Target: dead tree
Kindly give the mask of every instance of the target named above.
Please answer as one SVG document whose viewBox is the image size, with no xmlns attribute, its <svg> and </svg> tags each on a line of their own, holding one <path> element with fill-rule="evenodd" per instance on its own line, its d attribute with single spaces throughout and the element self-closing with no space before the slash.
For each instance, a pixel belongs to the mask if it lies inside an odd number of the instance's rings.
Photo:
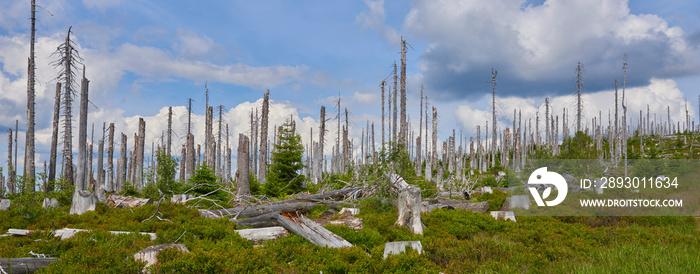
<svg viewBox="0 0 700 274">
<path fill-rule="evenodd" d="M 492 76 L 491 80 L 492 88 L 492 142 L 491 146 L 492 152 L 496 152 L 495 151 L 496 145 L 497 124 L 496 107 L 496 97 L 495 92 L 496 82 L 496 78 L 498 71 L 492 68 Z M 496 157 L 493 156 L 494 154 L 492 153 L 492 161 L 491 165 L 494 166 L 496 165 L 495 161 Z"/>
<path fill-rule="evenodd" d="M 432 173 L 432 168 L 437 166 L 437 136 L 437 109 L 434 107 L 432 107 L 433 116 L 432 119 L 433 128 L 432 135 L 432 154 L 431 171 Z M 437 178 L 439 180 L 443 178 Z"/>
<path fill-rule="evenodd" d="M 128 162 L 127 155 L 127 138 L 126 134 L 122 133 L 121 134 L 120 156 L 119 163 L 118 168 L 119 168 L 117 184 L 115 187 L 115 191 L 120 192 L 123 188 L 124 184 L 126 183 L 127 177 L 127 166 Z"/>
<path fill-rule="evenodd" d="M 381 89 L 381 96 L 382 100 L 381 107 L 381 122 L 382 120 L 381 126 L 381 130 L 382 134 L 381 139 L 381 148 L 383 149 L 385 141 L 385 83 L 387 83 L 383 80 L 380 85 Z"/>
<path fill-rule="evenodd" d="M 88 190 L 89 182 L 87 182 L 87 173 L 86 148 L 88 105 L 88 88 L 89 82 L 85 77 L 85 70 L 83 67 L 83 77 L 81 86 L 80 107 L 78 146 L 78 154 L 77 179 L 71 207 L 70 214 L 77 214 L 79 215 L 87 211 L 94 210 L 96 198 L 92 191 Z"/>
<path fill-rule="evenodd" d="M 114 123 L 110 123 L 109 128 L 108 140 L 109 144 L 108 143 L 107 160 L 107 165 L 106 186 L 106 190 L 111 192 L 116 190 L 114 180 L 114 169 L 113 165 L 114 147 Z"/>
<path fill-rule="evenodd" d="M 195 165 L 196 159 L 194 144 L 194 135 L 190 133 L 187 135 L 186 152 L 186 157 L 185 176 L 185 180 L 188 180 L 193 173 L 195 169 Z"/>
<path fill-rule="evenodd" d="M 172 107 L 169 107 L 168 110 L 167 132 L 167 142 L 166 146 L 167 151 L 167 155 L 169 156 L 173 155 L 171 154 L 172 136 Z"/>
<path fill-rule="evenodd" d="M 58 56 L 58 59 L 50 63 L 55 67 L 60 69 L 59 76 L 56 78 L 65 80 L 63 84 L 64 92 L 63 96 L 64 116 L 63 154 L 63 176 L 72 184 L 74 184 L 73 166 L 72 157 L 72 100 L 75 93 L 75 73 L 78 69 L 77 66 L 82 60 L 79 55 L 74 43 L 70 39 L 71 28 L 69 28 L 66 37 L 65 42 L 58 46 L 57 50 L 52 55 Z"/>
<path fill-rule="evenodd" d="M 35 107 L 35 28 L 36 19 L 35 14 L 35 0 L 32 0 L 31 5 L 31 27 L 30 50 L 30 55 L 28 63 L 28 75 L 27 98 L 27 119 L 26 142 L 24 162 L 24 173 L 25 179 L 29 182 L 29 186 L 33 183 L 35 175 Z"/>
<path fill-rule="evenodd" d="M 263 184 L 266 182 L 267 160 L 267 156 L 268 144 L 267 140 L 268 130 L 269 108 L 269 89 L 264 96 L 262 108 L 261 129 L 260 135 L 259 166 L 258 181 Z"/>
<path fill-rule="evenodd" d="M 145 141 L 145 130 L 146 124 L 143 118 L 139 118 L 139 124 L 137 140 L 135 144 L 134 151 L 134 170 L 133 174 L 134 178 L 133 183 L 139 190 L 144 187 L 143 180 L 143 172 Z"/>
<path fill-rule="evenodd" d="M 52 122 L 52 134 L 50 156 L 49 165 L 48 182 L 55 182 L 56 166 L 57 143 L 58 141 L 58 131 L 60 111 L 61 87 L 61 82 L 56 82 L 56 93 L 55 97 L 54 110 Z M 47 186 L 45 189 L 47 193 L 54 190 L 54 183 L 47 184 Z"/>
<path fill-rule="evenodd" d="M 582 77 L 583 67 L 579 61 L 578 64 L 576 71 L 577 73 L 576 83 L 577 85 L 577 132 L 582 130 L 582 116 L 583 108 L 581 95 L 583 86 Z"/>
<path fill-rule="evenodd" d="M 237 180 L 236 178 L 237 186 L 237 196 L 243 196 L 250 195 L 249 174 L 249 155 L 248 146 L 249 140 L 247 136 L 241 133 L 239 136 L 238 148 L 237 153 Z"/>
<path fill-rule="evenodd" d="M 12 140 L 13 133 L 12 128 L 8 129 L 8 163 L 8 191 L 10 195 L 16 194 L 15 193 L 15 176 L 16 172 L 14 167 L 13 164 L 13 153 L 12 155 L 13 148 L 12 143 L 13 145 L 13 138 Z"/>
<path fill-rule="evenodd" d="M 401 106 L 400 129 L 400 134 L 399 141 L 402 145 L 406 145 L 406 141 L 407 129 L 408 126 L 406 118 L 406 56 L 406 41 L 401 38 L 401 74 L 400 87 L 401 97 L 400 102 Z"/>
<path fill-rule="evenodd" d="M 223 105 L 219 105 L 218 131 L 216 145 L 217 150 L 216 151 L 216 158 L 215 163 L 216 161 L 215 169 L 216 173 L 215 174 L 221 179 L 219 180 L 223 180 L 223 173 L 224 173 L 223 169 L 224 165 L 222 162 L 222 126 L 222 120 Z"/>
<path fill-rule="evenodd" d="M 393 113 L 392 134 L 392 139 L 394 143 L 398 143 L 397 136 L 397 94 L 398 85 L 397 66 L 395 60 L 394 63 L 394 76 L 393 103 Z"/>
</svg>

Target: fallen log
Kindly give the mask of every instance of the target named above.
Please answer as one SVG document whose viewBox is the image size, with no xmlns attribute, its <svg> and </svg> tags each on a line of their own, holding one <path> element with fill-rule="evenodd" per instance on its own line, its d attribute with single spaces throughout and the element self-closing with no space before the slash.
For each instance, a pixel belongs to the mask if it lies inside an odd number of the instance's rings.
<svg viewBox="0 0 700 274">
<path fill-rule="evenodd" d="M 360 231 L 363 227 L 362 219 L 360 218 L 350 216 L 342 219 L 332 220 L 328 220 L 322 221 L 321 225 L 342 225 L 347 226 L 351 228 L 356 231 Z"/>
<path fill-rule="evenodd" d="M 275 217 L 275 214 L 279 214 L 281 212 L 276 211 L 274 212 L 268 213 L 253 217 L 241 219 L 230 219 L 231 222 L 235 222 L 237 226 L 245 226 L 249 227 L 258 228 L 270 227 L 279 225 Z"/>
<path fill-rule="evenodd" d="M 55 237 L 61 237 L 61 241 L 67 239 L 75 235 L 76 233 L 85 231 L 89 231 L 91 230 L 84 229 L 62 228 L 64 229 L 54 230 L 53 232 Z M 34 231 L 33 230 L 15 229 L 8 229 L 8 233 L 2 236 L 8 235 L 6 236 L 26 236 Z M 144 235 L 148 235 L 151 241 L 156 240 L 156 233 L 138 232 L 140 234 Z M 107 231 L 110 233 L 115 235 L 122 234 L 127 234 L 134 233 L 136 232 L 120 231 Z"/>
<path fill-rule="evenodd" d="M 301 236 L 313 243 L 320 246 L 337 248 L 344 247 L 349 247 L 353 246 L 352 244 L 313 221 L 301 215 L 299 217 L 295 217 L 288 213 L 286 214 L 276 214 L 275 217 L 280 224 L 282 226 L 291 232 Z"/>
<path fill-rule="evenodd" d="M 24 258 L 0 258 L 0 273 L 32 273 L 38 270 L 43 267 L 47 266 L 57 260 L 59 258 L 52 257 L 42 258 L 26 257 Z"/>
<path fill-rule="evenodd" d="M 361 189 L 360 187 L 350 187 L 321 193 L 308 195 L 296 198 L 276 202 L 273 204 L 278 204 L 299 202 L 308 201 L 316 201 L 334 199 L 344 199 L 349 195 Z"/>
<path fill-rule="evenodd" d="M 107 199 L 106 204 L 113 207 L 122 208 L 133 208 L 142 206 L 148 203 L 152 203 L 152 199 L 147 199 L 125 196 L 116 195 L 112 195 Z"/>
<path fill-rule="evenodd" d="M 278 226 L 273 226 L 271 227 L 258 228 L 235 230 L 236 234 L 237 233 L 242 237 L 256 243 L 264 241 L 277 239 L 288 235 L 288 231 L 284 227 Z"/>
<path fill-rule="evenodd" d="M 232 216 L 245 217 L 253 217 L 277 211 L 280 212 L 306 212 L 312 209 L 319 204 L 324 204 L 330 208 L 338 209 L 341 206 L 357 206 L 356 204 L 334 201 L 320 201 L 318 202 L 298 202 L 292 203 L 270 204 L 250 206 L 244 206 L 226 209 L 210 210 L 199 210 L 201 216 L 208 218 L 220 218 Z"/>
</svg>

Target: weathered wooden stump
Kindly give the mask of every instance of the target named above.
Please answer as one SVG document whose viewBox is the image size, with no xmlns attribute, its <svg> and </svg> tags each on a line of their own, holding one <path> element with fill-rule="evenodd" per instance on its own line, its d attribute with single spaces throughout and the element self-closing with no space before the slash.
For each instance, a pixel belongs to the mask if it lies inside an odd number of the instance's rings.
<svg viewBox="0 0 700 274">
<path fill-rule="evenodd" d="M 82 190 L 78 191 L 74 191 L 73 200 L 70 211 L 70 214 L 76 214 L 80 215 L 88 211 L 93 211 L 95 208 L 95 203 L 97 200 L 97 198 L 92 191 L 88 190 Z"/>
<path fill-rule="evenodd" d="M 157 263 L 157 254 L 162 251 L 168 249 L 172 248 L 176 248 L 183 252 L 187 253 L 189 251 L 184 245 L 180 244 L 162 244 L 158 245 L 150 246 L 134 254 L 135 260 L 141 260 L 147 263 L 144 268 L 144 272 L 149 267 Z"/>
<path fill-rule="evenodd" d="M 514 222 L 516 222 L 516 219 L 514 213 L 511 211 L 491 211 L 490 214 L 493 217 L 498 220 L 499 219 L 510 220 Z"/>
<path fill-rule="evenodd" d="M 9 210 L 9 209 L 11 205 L 11 200 L 7 199 L 0 199 L 0 210 Z"/>
<path fill-rule="evenodd" d="M 273 226 L 271 227 L 258 228 L 235 230 L 240 236 L 256 243 L 269 240 L 274 240 L 288 235 L 288 231 L 284 227 L 278 226 Z"/>
<path fill-rule="evenodd" d="M 43 208 L 54 208 L 59 207 L 61 206 L 59 202 L 56 198 L 44 198 L 42 205 Z"/>
<path fill-rule="evenodd" d="M 398 217 L 395 224 L 401 226 L 405 226 L 413 233 L 422 235 L 424 226 L 421 221 L 421 192 L 418 188 L 411 186 L 401 189 L 399 193 L 397 209 L 398 213 Z"/>
<path fill-rule="evenodd" d="M 43 267 L 47 266 L 51 263 L 57 260 L 58 258 L 51 257 L 43 258 L 26 257 L 24 258 L 0 258 L 0 273 L 32 273 L 38 270 Z"/>
<path fill-rule="evenodd" d="M 406 251 L 406 247 L 414 248 L 420 254 L 422 254 L 422 245 L 420 241 L 399 241 L 397 242 L 390 242 L 385 244 L 385 247 L 383 257 L 385 259 L 390 255 L 399 254 Z"/>
</svg>

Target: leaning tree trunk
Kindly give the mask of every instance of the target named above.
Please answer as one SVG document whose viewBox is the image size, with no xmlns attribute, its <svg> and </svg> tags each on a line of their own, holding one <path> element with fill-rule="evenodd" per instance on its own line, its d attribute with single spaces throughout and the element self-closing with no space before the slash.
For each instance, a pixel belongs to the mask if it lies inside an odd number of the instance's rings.
<svg viewBox="0 0 700 274">
<path fill-rule="evenodd" d="M 269 89 L 264 96 L 262 108 L 262 116 L 260 138 L 260 145 L 259 166 L 258 181 L 262 184 L 266 183 L 267 160 L 267 156 L 268 144 L 267 140 L 268 130 L 269 108 Z"/>
<path fill-rule="evenodd" d="M 89 82 L 83 73 L 83 78 L 81 86 L 80 109 L 79 127 L 78 146 L 78 152 L 77 181 L 75 184 L 75 190 L 70 211 L 70 214 L 81 214 L 95 209 L 95 197 L 92 192 L 87 188 L 88 184 L 87 179 L 87 162 L 86 155 L 88 103 L 88 88 Z"/>
<path fill-rule="evenodd" d="M 239 134 L 237 165 L 238 170 L 237 172 L 238 176 L 237 181 L 237 196 L 243 196 L 250 195 L 249 174 L 249 157 L 248 144 L 249 142 L 248 137 L 243 134 Z"/>
</svg>

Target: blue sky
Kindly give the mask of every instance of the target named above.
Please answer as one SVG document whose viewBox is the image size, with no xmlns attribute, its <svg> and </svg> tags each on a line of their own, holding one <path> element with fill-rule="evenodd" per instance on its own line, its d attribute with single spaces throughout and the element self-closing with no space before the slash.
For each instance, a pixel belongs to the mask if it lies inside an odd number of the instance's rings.
<svg viewBox="0 0 700 274">
<path fill-rule="evenodd" d="M 693 1 L 628 1 L 617 0 L 569 1 L 268 1 L 263 4 L 253 1 L 135 1 L 112 0 L 92 1 L 38 0 L 37 4 L 53 14 L 37 9 L 37 44 L 38 85 L 37 92 L 37 142 L 40 163 L 47 158 L 56 70 L 49 65 L 50 54 L 63 39 L 70 25 L 86 67 L 91 89 L 90 123 L 95 123 L 97 139 L 103 122 L 116 122 L 117 131 L 132 136 L 139 116 L 147 118 L 148 138 L 155 142 L 164 126 L 163 112 L 169 105 L 176 108 L 176 133 L 181 137 L 183 108 L 192 97 L 197 121 L 203 121 L 205 81 L 209 89 L 211 105 L 224 105 L 225 121 L 231 125 L 231 142 L 235 144 L 239 133 L 246 133 L 249 110 L 257 106 L 265 90 L 270 89 L 275 113 L 271 124 L 280 123 L 290 115 L 301 124 L 303 139 L 308 142 L 308 129 L 318 126 L 319 106 L 326 106 L 330 117 L 334 115 L 333 102 L 339 93 L 355 124 L 352 134 L 359 142 L 360 130 L 370 120 L 379 131 L 380 104 L 379 83 L 391 74 L 393 62 L 400 59 L 399 36 L 409 42 L 407 73 L 409 114 L 413 127 L 417 129 L 419 92 L 422 83 L 430 104 L 437 107 L 440 116 L 439 137 L 443 140 L 454 128 L 469 136 L 490 117 L 490 67 L 498 69 L 499 131 L 511 123 L 513 108 L 521 109 L 525 119 L 534 118 L 546 96 L 551 97 L 557 115 L 563 107 L 572 108 L 575 64 L 580 60 L 585 67 L 586 119 L 591 118 L 614 107 L 610 95 L 615 78 L 622 80 L 622 55 L 628 54 L 627 86 L 631 118 L 648 104 L 653 112 L 661 113 L 668 106 L 672 108 L 672 121 L 683 119 L 685 103 L 689 106 L 691 117 L 697 119 L 700 84 L 700 5 Z M 23 133 L 26 122 L 26 62 L 29 39 L 29 0 L 0 2 L 0 140 L 7 141 L 7 129 L 20 119 L 20 148 L 24 144 Z M 0 155 L 6 155 L 6 145 L 0 145 Z"/>
</svg>

